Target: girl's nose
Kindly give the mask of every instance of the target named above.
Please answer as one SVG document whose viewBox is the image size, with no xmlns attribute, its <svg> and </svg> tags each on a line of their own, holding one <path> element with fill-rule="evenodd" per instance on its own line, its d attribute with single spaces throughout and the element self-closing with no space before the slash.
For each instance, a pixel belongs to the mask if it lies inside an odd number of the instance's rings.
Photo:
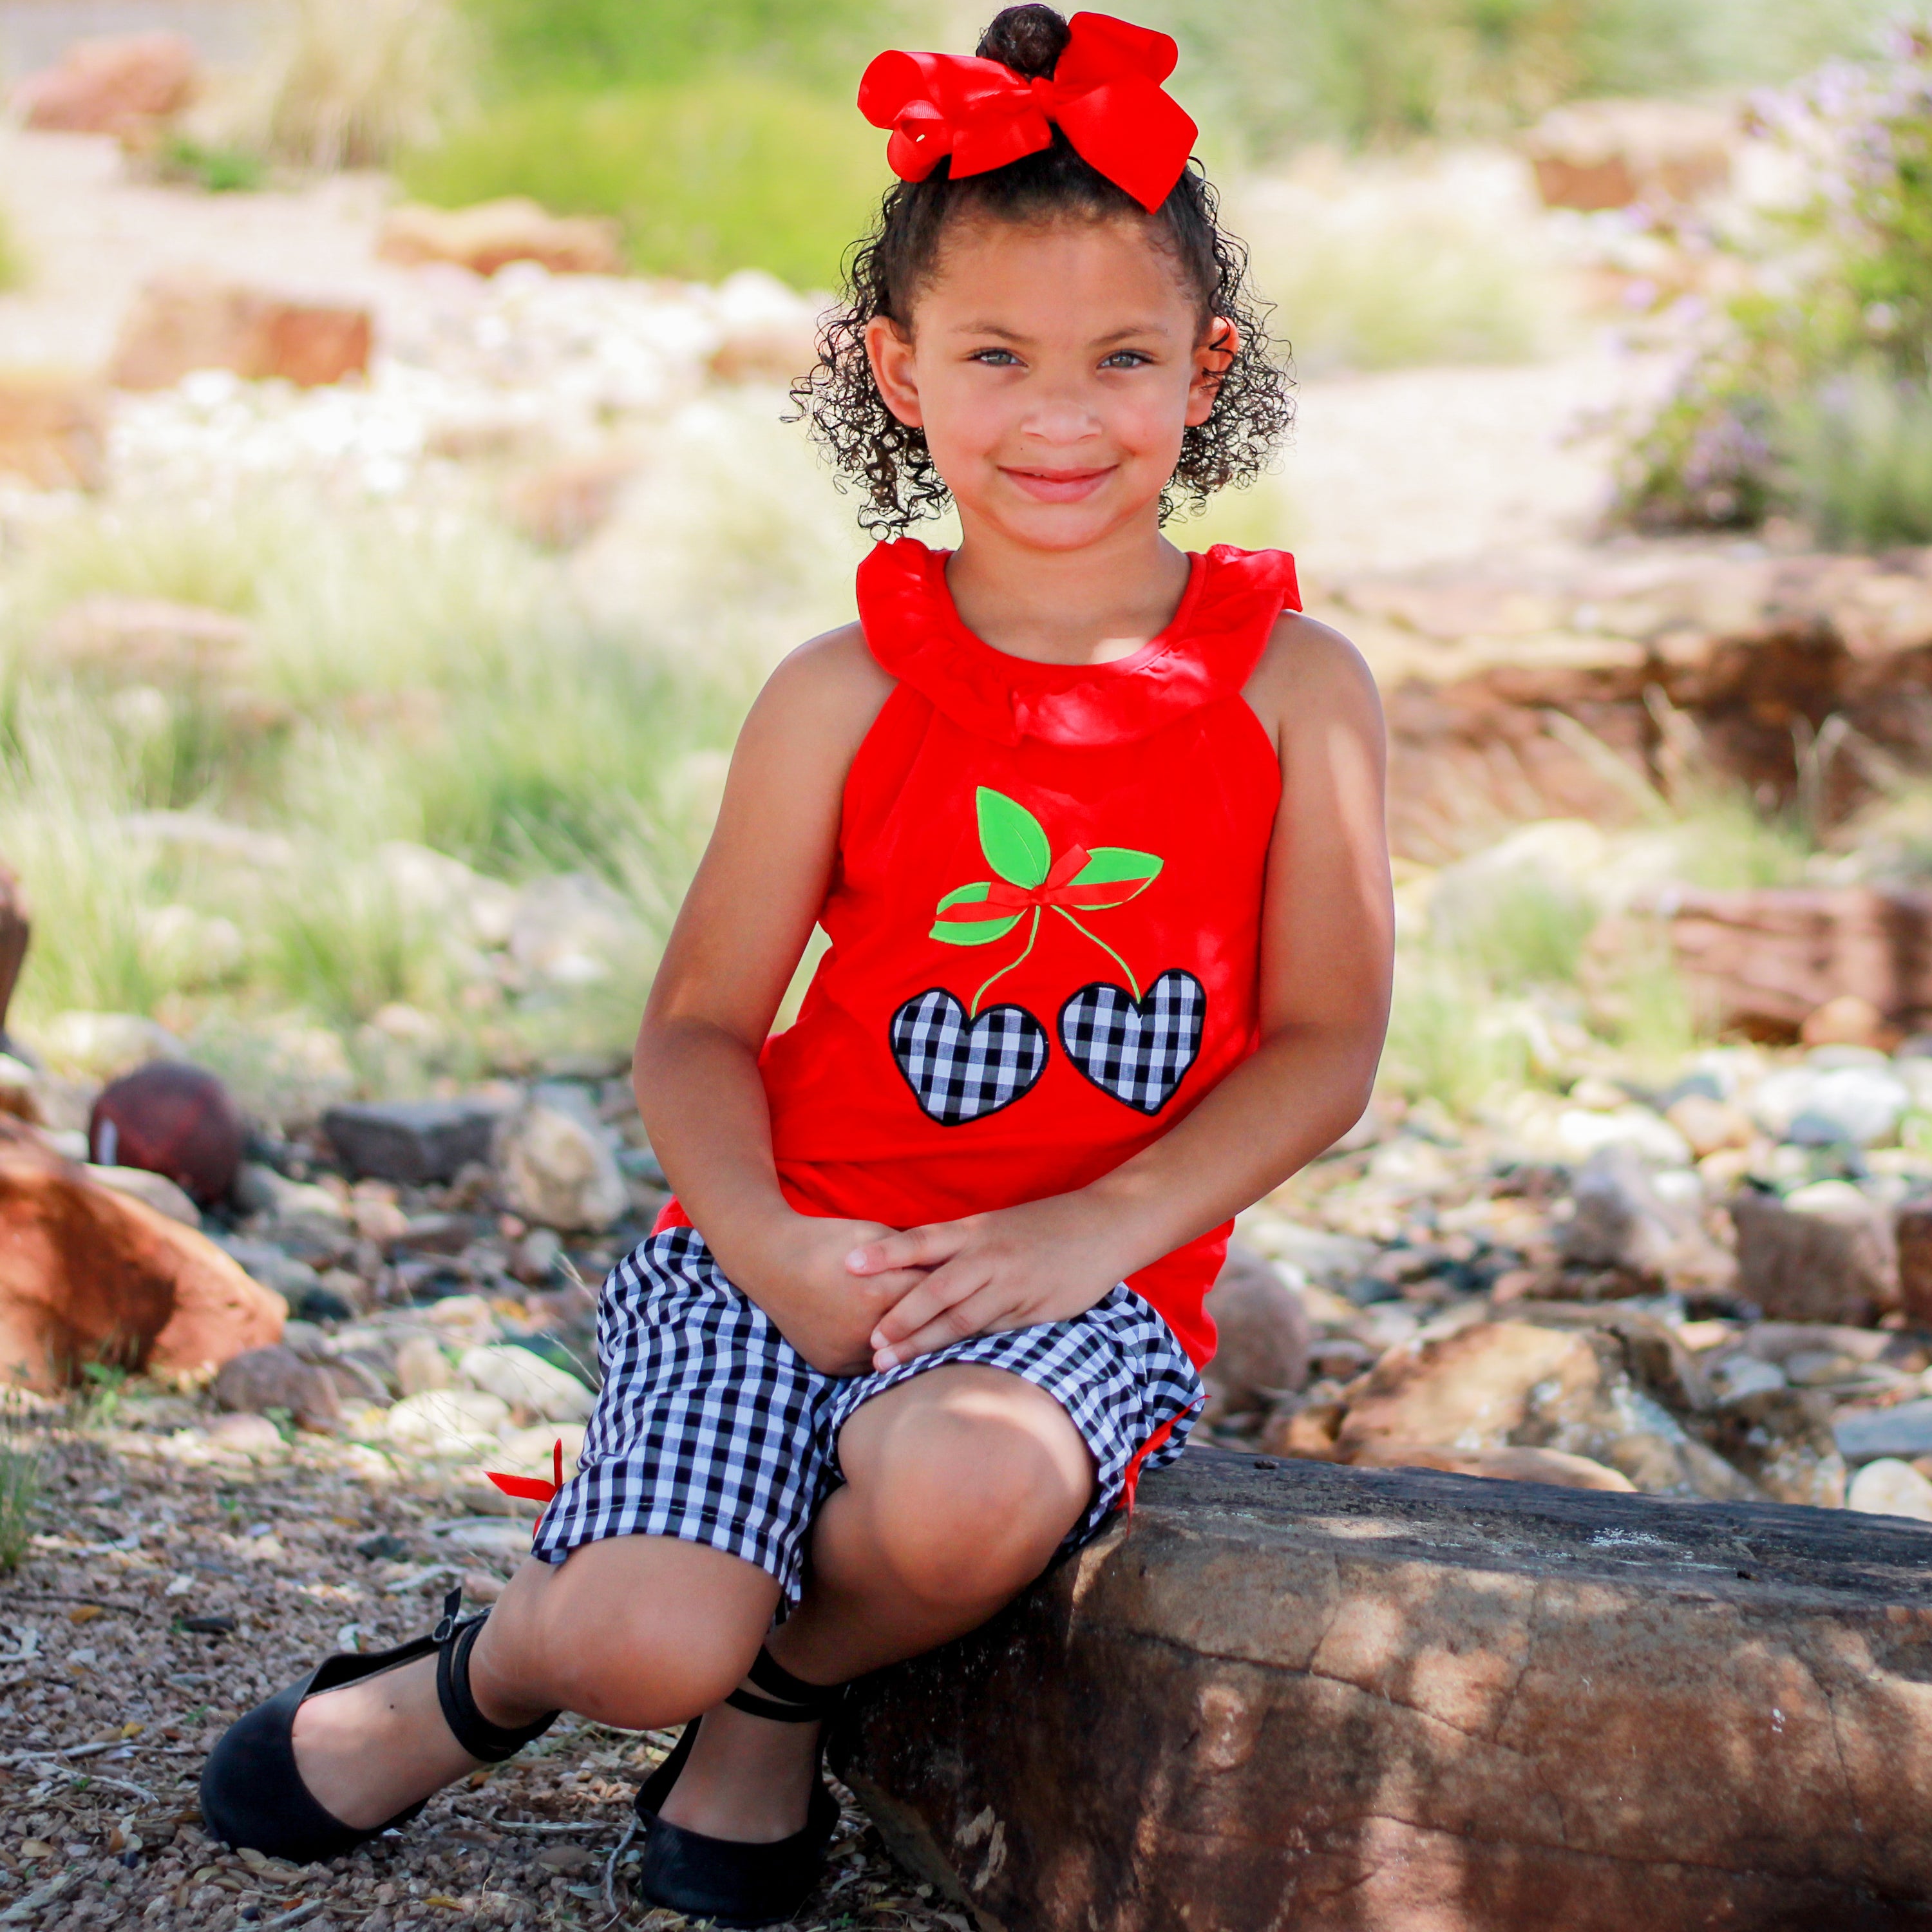
<svg viewBox="0 0 1932 1932">
<path fill-rule="evenodd" d="M 1066 447 L 1097 436 L 1101 428 L 1098 420 L 1090 410 L 1072 400 L 1042 400 L 1028 411 L 1021 424 L 1022 434 L 1025 438 L 1054 447 Z"/>
</svg>

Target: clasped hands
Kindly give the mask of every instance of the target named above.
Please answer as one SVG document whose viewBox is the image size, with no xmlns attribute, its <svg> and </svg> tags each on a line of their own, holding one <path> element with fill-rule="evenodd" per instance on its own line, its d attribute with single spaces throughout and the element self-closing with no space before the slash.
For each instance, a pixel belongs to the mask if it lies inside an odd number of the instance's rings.
<svg viewBox="0 0 1932 1932">
<path fill-rule="evenodd" d="M 823 1372 L 841 1376 L 884 1370 L 974 1335 L 1070 1319 L 1097 1304 L 1138 1260 L 1124 1250 L 1120 1218 L 1078 1192 L 899 1232 L 877 1222 L 789 1214 L 782 1233 L 783 1255 L 742 1286 L 764 1309 L 800 1354 Z"/>
</svg>

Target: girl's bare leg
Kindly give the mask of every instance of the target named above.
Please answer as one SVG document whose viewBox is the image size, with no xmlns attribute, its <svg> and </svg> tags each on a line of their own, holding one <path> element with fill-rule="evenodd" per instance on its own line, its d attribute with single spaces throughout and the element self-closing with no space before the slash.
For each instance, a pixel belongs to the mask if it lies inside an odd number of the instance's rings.
<svg viewBox="0 0 1932 1932">
<path fill-rule="evenodd" d="M 1060 1405 L 1040 1388 L 1000 1370 L 958 1364 L 904 1382 L 859 1409 L 842 1431 L 838 1459 L 848 1481 L 830 1498 L 814 1526 L 809 1580 L 802 1604 L 770 1640 L 772 1654 L 788 1671 L 808 1682 L 833 1684 L 926 1650 L 980 1625 L 1040 1574 L 1089 1504 L 1095 1476 L 1090 1453 Z M 719 1703 L 706 1710 L 698 1742 L 662 1814 L 670 1822 L 718 1838 L 769 1841 L 803 1826 L 814 1771 L 817 1725 L 772 1723 Z"/>
<path fill-rule="evenodd" d="M 471 1692 L 487 1720 L 512 1727 L 558 1708 L 626 1729 L 656 1728 L 683 1721 L 715 1703 L 740 1681 L 769 1629 L 778 1586 L 756 1565 L 708 1547 L 667 1538 L 627 1535 L 580 1546 L 560 1567 L 531 1559 L 509 1583 L 471 1652 Z M 368 1829 L 476 1766 L 452 1738 L 440 1712 L 434 1657 L 308 1699 L 294 1719 L 293 1744 L 302 1780 L 320 1804 L 347 1826 Z"/>
</svg>

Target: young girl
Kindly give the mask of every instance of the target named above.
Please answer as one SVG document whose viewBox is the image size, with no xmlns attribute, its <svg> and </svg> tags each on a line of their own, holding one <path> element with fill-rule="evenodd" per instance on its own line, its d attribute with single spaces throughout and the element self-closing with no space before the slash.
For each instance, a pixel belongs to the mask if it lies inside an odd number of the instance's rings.
<svg viewBox="0 0 1932 1932">
<path fill-rule="evenodd" d="M 434 1790 L 539 1734 L 561 1707 L 627 1730 L 686 1724 L 678 1748 L 639 1792 L 645 1898 L 730 1925 L 782 1919 L 809 1894 L 837 1812 L 819 1777 L 818 1729 L 849 1680 L 971 1630 L 1107 1521 L 1142 1472 L 1180 1452 L 1214 1340 L 1204 1307 L 1234 1214 L 1328 1147 L 1364 1110 L 1384 1033 L 1392 934 L 1375 692 L 1351 646 L 1297 612 L 1292 561 L 1278 552 L 1183 554 L 1160 534 L 1171 507 L 1254 474 L 1287 420 L 1288 404 L 1208 185 L 1187 160 L 1195 126 L 1162 91 L 1174 44 L 1114 19 L 1021 5 L 998 16 L 972 59 L 888 53 L 872 64 L 860 96 L 898 176 L 802 403 L 878 532 L 956 504 L 960 548 L 882 542 L 859 570 L 859 622 L 803 645 L 775 672 L 744 726 L 716 832 L 657 974 L 635 1057 L 638 1104 L 678 1200 L 604 1288 L 599 1341 L 604 1382 L 578 1473 L 548 1507 L 528 1562 L 492 1611 L 378 1657 L 340 1656 L 232 1727 L 203 1774 L 204 1817 L 226 1840 L 297 1860 L 328 1857 L 412 1814 Z M 831 940 L 794 1027 L 766 1035 L 814 924 Z"/>
</svg>

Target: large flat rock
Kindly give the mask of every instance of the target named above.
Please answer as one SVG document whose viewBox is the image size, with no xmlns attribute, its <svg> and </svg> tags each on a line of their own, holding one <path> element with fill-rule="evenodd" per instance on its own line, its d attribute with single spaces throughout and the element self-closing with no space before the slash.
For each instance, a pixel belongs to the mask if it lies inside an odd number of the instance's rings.
<svg viewBox="0 0 1932 1932">
<path fill-rule="evenodd" d="M 1773 1505 L 1689 1504 L 1409 1470 L 1379 1471 L 1195 1451 L 1144 1485 L 1138 1512 L 969 1640 L 871 1680 L 856 1704 L 846 1773 L 900 1852 L 965 1904 L 988 1932 L 1862 1932 L 1932 1924 L 1932 1530 L 1892 1519 Z"/>
</svg>

